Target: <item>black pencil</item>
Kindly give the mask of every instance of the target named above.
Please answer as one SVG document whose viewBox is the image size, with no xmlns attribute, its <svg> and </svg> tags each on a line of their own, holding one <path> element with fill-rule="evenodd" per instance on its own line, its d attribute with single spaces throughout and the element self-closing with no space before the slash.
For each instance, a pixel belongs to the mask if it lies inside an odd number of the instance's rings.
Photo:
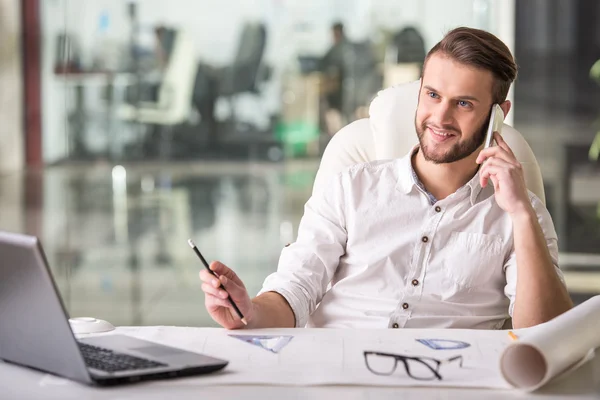
<svg viewBox="0 0 600 400">
<path fill-rule="evenodd" d="M 214 276 L 220 281 L 219 276 L 215 272 L 210 269 L 209 265 L 196 246 L 190 238 L 188 241 L 188 243 L 193 250 L 200 259 L 206 269 Z M 229 295 L 227 298 L 240 318 L 243 324 L 247 326 L 247 322 L 243 315 L 235 303 Z M 227 292 L 222 283 L 220 283 L 220 288 Z"/>
</svg>

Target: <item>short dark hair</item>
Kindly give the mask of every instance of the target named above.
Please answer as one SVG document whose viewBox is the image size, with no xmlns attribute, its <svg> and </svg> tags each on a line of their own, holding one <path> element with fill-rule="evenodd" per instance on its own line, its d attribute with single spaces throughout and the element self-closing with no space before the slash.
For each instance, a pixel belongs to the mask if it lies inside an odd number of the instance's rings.
<svg viewBox="0 0 600 400">
<path fill-rule="evenodd" d="M 344 27 L 343 23 L 339 22 L 337 22 L 332 25 L 332 30 L 336 31 L 340 31 L 338 32 L 343 33 L 344 29 Z"/>
<path fill-rule="evenodd" d="M 505 101 L 511 84 L 517 77 L 517 65 L 513 56 L 508 48 L 502 41 L 492 34 L 483 30 L 465 27 L 458 27 L 447 33 L 442 40 L 429 51 L 424 62 L 424 69 L 429 58 L 436 53 L 441 53 L 459 63 L 490 71 L 494 77 L 492 90 L 493 103 L 501 103 Z"/>
</svg>

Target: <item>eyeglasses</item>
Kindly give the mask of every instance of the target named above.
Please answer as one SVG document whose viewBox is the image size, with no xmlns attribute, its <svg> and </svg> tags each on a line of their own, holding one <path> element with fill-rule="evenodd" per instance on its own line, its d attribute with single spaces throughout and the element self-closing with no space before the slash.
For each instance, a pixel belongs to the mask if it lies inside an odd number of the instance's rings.
<svg viewBox="0 0 600 400">
<path fill-rule="evenodd" d="M 395 371 L 399 362 L 403 364 L 408 376 L 414 379 L 421 380 L 442 380 L 439 370 L 442 365 L 455 362 L 462 368 L 463 357 L 459 355 L 445 360 L 440 360 L 427 357 L 421 357 L 407 356 L 387 353 L 368 351 L 364 351 L 364 355 L 366 366 L 371 372 L 377 375 L 387 376 L 392 375 Z"/>
</svg>

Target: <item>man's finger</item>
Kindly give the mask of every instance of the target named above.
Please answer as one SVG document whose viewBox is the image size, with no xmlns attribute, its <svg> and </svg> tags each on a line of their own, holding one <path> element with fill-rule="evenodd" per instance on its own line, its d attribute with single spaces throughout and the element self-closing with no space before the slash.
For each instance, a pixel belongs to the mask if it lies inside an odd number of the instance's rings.
<svg viewBox="0 0 600 400">
<path fill-rule="evenodd" d="M 226 299 L 228 296 L 227 292 L 222 289 L 218 288 L 216 288 L 213 286 L 206 283 L 202 283 L 201 287 L 204 293 L 207 294 L 214 296 L 218 298 Z"/>
<path fill-rule="evenodd" d="M 495 191 L 497 191 L 499 188 L 499 180 L 496 175 L 490 175 L 490 179 L 492 182 L 494 186 Z"/>
<path fill-rule="evenodd" d="M 514 153 L 510 147 L 504 140 L 500 133 L 496 132 L 494 132 L 494 138 L 499 147 L 503 149 L 516 160 L 516 155 L 515 157 Z"/>
<path fill-rule="evenodd" d="M 234 301 L 243 300 L 247 295 L 245 287 L 236 283 L 236 282 L 230 279 L 225 276 L 221 276 L 220 279 L 221 283 Z"/>
<path fill-rule="evenodd" d="M 493 146 L 495 147 L 490 147 L 482 150 L 478 155 L 476 162 L 481 164 L 486 160 L 491 157 L 498 157 L 504 150 L 498 147 L 499 146 Z"/>
<path fill-rule="evenodd" d="M 216 281 L 216 287 L 220 286 L 219 285 L 218 277 L 216 277 L 213 275 L 208 271 L 204 269 L 203 269 L 199 271 L 199 276 L 201 281 L 206 283 L 213 284 L 213 286 Z"/>
<path fill-rule="evenodd" d="M 479 179 L 480 177 L 480 185 L 483 189 L 484 188 L 487 186 L 487 182 L 490 174 L 487 168 L 487 165 L 485 165 L 482 168 L 481 167 Z"/>
<path fill-rule="evenodd" d="M 491 157 L 486 160 L 485 165 L 488 166 L 492 166 L 492 165 L 500 168 L 504 168 L 508 170 L 516 166 L 512 163 L 507 161 L 506 160 L 499 157 Z"/>
<path fill-rule="evenodd" d="M 505 161 L 507 160 L 497 157 L 492 157 L 487 159 L 484 165 L 488 165 L 497 167 L 503 170 L 508 174 L 512 175 L 515 171 L 520 174 L 520 169 L 522 168 L 521 164 L 517 161 L 513 162 Z"/>
<path fill-rule="evenodd" d="M 493 165 L 486 165 L 484 170 L 483 168 L 480 177 L 482 179 L 486 178 L 486 180 L 492 175 L 496 175 L 496 176 L 500 175 L 506 171 L 505 168 L 500 167 Z"/>
<path fill-rule="evenodd" d="M 230 302 L 226 299 L 219 298 L 212 295 L 206 294 L 205 297 L 205 305 L 208 311 L 214 310 L 220 307 L 229 309 L 232 313 L 235 312 Z"/>
<path fill-rule="evenodd" d="M 496 176 L 504 172 L 506 169 L 502 167 L 498 167 L 498 166 L 486 163 L 482 168 L 480 172 L 480 184 L 483 189 L 487 186 L 488 178 L 489 180 L 492 176 Z"/>
<path fill-rule="evenodd" d="M 504 149 L 498 146 L 488 148 L 481 151 L 476 160 L 477 164 L 484 164 L 488 159 L 492 157 L 502 159 L 509 163 L 510 163 L 516 166 L 518 165 L 518 161 L 514 157 L 514 156 L 509 153 Z"/>
<path fill-rule="evenodd" d="M 224 264 L 218 261 L 213 261 L 210 265 L 210 269 L 215 272 L 218 276 L 225 275 L 228 279 L 232 280 L 238 284 L 243 284 L 242 282 L 235 272 Z"/>
</svg>

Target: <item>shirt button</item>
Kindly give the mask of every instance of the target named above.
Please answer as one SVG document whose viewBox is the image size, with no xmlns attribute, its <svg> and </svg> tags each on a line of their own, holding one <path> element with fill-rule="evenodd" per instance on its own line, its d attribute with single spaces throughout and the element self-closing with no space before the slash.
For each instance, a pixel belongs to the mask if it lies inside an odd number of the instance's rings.
<svg viewBox="0 0 600 400">
<path fill-rule="evenodd" d="M 435 207 L 435 211 L 439 213 L 440 211 L 441 213 L 441 207 L 437 206 Z"/>
<path fill-rule="evenodd" d="M 428 238 L 427 236 L 423 236 L 422 238 L 422 242 L 427 243 L 429 239 Z"/>
<path fill-rule="evenodd" d="M 411 283 L 413 286 L 418 286 L 419 282 L 417 279 L 413 279 Z"/>
<path fill-rule="evenodd" d="M 392 326 L 392 328 L 396 329 L 399 328 L 399 324 L 398 323 L 394 323 Z"/>
<path fill-rule="evenodd" d="M 406 309 L 410 308 L 409 307 L 408 303 L 403 303 L 402 306 L 402 308 L 406 310 Z"/>
</svg>

